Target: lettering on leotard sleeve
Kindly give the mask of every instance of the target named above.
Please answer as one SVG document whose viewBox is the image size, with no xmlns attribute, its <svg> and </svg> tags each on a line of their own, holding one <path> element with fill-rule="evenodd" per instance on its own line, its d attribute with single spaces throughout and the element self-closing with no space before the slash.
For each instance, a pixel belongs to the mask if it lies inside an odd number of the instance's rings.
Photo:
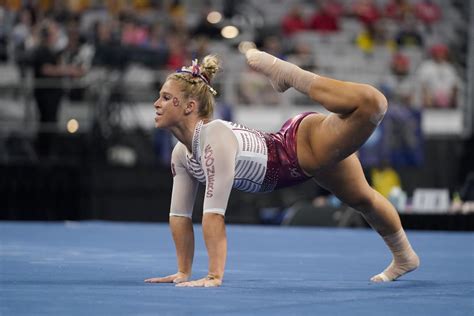
<svg viewBox="0 0 474 316">
<path fill-rule="evenodd" d="M 203 153 L 201 157 L 201 164 L 205 173 L 206 181 L 206 186 L 204 200 L 204 212 L 211 212 L 218 213 L 223 215 L 227 207 L 228 201 L 233 184 L 235 169 L 235 162 L 238 146 L 237 140 L 231 130 L 220 122 L 212 122 L 206 128 L 203 140 Z"/>
<path fill-rule="evenodd" d="M 214 164 L 215 160 L 214 156 L 214 152 L 210 144 L 209 144 L 205 147 L 204 154 L 204 161 L 206 177 L 207 181 L 206 192 L 206 197 L 208 198 L 212 198 L 214 193 L 215 171 L 215 166 Z"/>
</svg>

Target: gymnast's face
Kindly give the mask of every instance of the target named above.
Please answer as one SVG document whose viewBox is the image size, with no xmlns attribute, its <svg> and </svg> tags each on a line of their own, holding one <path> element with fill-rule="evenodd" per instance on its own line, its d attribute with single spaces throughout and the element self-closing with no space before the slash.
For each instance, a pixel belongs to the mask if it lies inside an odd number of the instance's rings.
<svg viewBox="0 0 474 316">
<path fill-rule="evenodd" d="M 169 128 L 177 125 L 181 121 L 182 121 L 185 115 L 185 102 L 183 94 L 177 81 L 173 80 L 167 80 L 163 85 L 160 92 L 159 98 L 155 101 L 154 106 L 156 111 L 155 122 L 155 126 L 158 128 Z"/>
</svg>

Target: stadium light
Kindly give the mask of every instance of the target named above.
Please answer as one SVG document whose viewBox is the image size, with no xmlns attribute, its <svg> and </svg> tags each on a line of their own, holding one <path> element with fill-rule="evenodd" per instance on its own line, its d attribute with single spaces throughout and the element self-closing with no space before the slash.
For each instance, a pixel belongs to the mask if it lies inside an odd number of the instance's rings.
<svg viewBox="0 0 474 316">
<path fill-rule="evenodd" d="M 75 119 L 70 119 L 67 123 L 67 131 L 72 134 L 77 132 L 77 131 L 79 128 L 79 124 L 77 120 Z"/>
<path fill-rule="evenodd" d="M 243 54 L 244 54 L 250 49 L 254 49 L 256 48 L 256 44 L 254 42 L 248 41 L 241 41 L 238 46 L 238 50 Z"/>
<path fill-rule="evenodd" d="M 232 39 L 238 36 L 239 34 L 239 30 L 237 27 L 230 25 L 231 26 L 226 26 L 221 30 L 221 34 L 224 38 L 228 39 Z"/>
<path fill-rule="evenodd" d="M 222 14 L 217 11 L 211 11 L 207 16 L 207 21 L 212 24 L 216 24 L 220 22 L 222 19 Z"/>
</svg>

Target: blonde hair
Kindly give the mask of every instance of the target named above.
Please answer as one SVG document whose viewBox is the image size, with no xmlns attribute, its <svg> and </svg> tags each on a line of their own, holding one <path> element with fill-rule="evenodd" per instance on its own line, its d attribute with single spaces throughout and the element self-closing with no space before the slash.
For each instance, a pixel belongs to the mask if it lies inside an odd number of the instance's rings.
<svg viewBox="0 0 474 316">
<path fill-rule="evenodd" d="M 177 80 L 181 85 L 185 98 L 195 98 L 199 103 L 198 113 L 200 117 L 210 118 L 213 114 L 215 103 L 214 95 L 217 93 L 211 86 L 211 81 L 220 69 L 220 61 L 218 57 L 214 55 L 208 55 L 203 58 L 201 65 L 196 62 L 198 61 L 193 62 L 193 66 L 183 68 L 175 73 L 168 75 L 167 80 Z"/>
</svg>

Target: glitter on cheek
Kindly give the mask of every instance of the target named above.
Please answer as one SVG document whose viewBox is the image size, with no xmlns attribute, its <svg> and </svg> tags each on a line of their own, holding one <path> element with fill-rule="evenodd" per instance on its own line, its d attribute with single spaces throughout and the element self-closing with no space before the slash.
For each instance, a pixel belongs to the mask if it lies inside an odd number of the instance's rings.
<svg viewBox="0 0 474 316">
<path fill-rule="evenodd" d="M 172 101 L 174 106 L 177 107 L 175 106 L 179 106 L 180 103 L 177 97 L 173 97 Z"/>
</svg>

